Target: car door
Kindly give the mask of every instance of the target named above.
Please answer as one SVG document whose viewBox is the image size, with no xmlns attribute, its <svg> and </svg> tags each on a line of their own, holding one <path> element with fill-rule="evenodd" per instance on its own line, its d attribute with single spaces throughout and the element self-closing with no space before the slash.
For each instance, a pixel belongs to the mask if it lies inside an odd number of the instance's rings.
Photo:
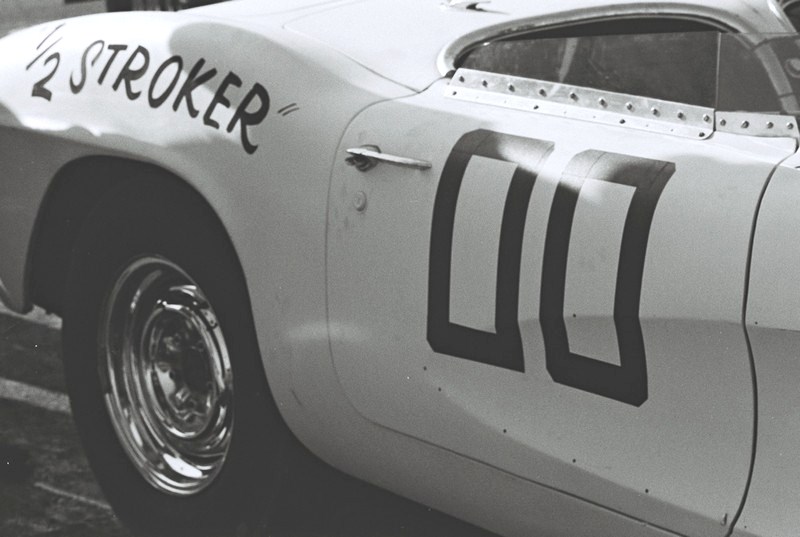
<svg viewBox="0 0 800 537">
<path fill-rule="evenodd" d="M 343 390 L 355 408 L 372 423 L 451 451 L 570 496 L 680 534 L 726 535 L 740 508 L 750 470 L 754 423 L 754 395 L 750 353 L 741 320 L 752 227 L 762 190 L 776 165 L 794 151 L 794 140 L 754 137 L 745 128 L 720 128 L 725 118 L 704 104 L 715 90 L 693 78 L 717 52 L 698 53 L 709 34 L 693 33 L 586 40 L 584 35 L 501 42 L 467 58 L 451 80 L 443 80 L 417 96 L 372 106 L 357 117 L 344 135 L 330 190 L 328 232 L 328 287 L 333 361 Z M 523 77 L 489 72 L 496 61 L 537 56 L 544 67 Z M 565 83 L 574 68 L 581 85 Z M 548 516 L 532 507 L 524 516 Z"/>
</svg>

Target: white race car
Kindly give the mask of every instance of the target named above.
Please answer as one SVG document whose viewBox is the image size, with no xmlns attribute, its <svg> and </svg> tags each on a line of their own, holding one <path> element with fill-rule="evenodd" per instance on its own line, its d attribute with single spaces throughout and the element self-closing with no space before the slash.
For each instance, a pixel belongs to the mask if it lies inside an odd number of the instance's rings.
<svg viewBox="0 0 800 537">
<path fill-rule="evenodd" d="M 294 437 L 333 467 L 507 536 L 795 536 L 800 526 L 800 209 L 800 45 L 790 21 L 776 0 L 492 0 L 240 0 L 177 13 L 107 14 L 56 22 L 17 32 L 0 41 L 0 293 L 8 306 L 23 313 L 36 303 L 63 316 L 63 353 L 75 419 L 93 469 L 119 517 L 142 534 L 223 535 L 228 528 L 258 527 L 292 475 Z"/>
</svg>

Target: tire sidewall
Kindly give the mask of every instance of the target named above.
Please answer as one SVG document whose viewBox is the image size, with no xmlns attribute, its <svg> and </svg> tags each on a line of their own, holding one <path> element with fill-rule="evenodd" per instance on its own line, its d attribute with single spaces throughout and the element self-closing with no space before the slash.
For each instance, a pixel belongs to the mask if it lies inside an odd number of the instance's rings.
<svg viewBox="0 0 800 537">
<path fill-rule="evenodd" d="M 260 525 L 278 493 L 286 473 L 286 433 L 269 392 L 259 354 L 243 275 L 230 242 L 210 209 L 178 187 L 144 183 L 115 190 L 88 218 L 72 256 L 65 296 L 63 335 L 65 369 L 76 424 L 92 467 L 107 498 L 125 524 L 150 534 L 188 535 L 215 534 L 239 525 Z M 180 266 L 202 289 L 217 314 L 231 359 L 234 387 L 234 416 L 233 435 L 224 467 L 208 487 L 190 497 L 179 497 L 160 492 L 146 482 L 121 448 L 104 403 L 99 368 L 98 333 L 101 305 L 120 272 L 137 256 L 158 255 Z"/>
</svg>

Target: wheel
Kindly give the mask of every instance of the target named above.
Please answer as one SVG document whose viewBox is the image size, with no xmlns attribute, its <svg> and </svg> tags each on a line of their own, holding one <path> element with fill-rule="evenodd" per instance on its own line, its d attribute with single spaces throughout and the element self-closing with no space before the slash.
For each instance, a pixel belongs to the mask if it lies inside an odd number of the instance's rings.
<svg viewBox="0 0 800 537">
<path fill-rule="evenodd" d="M 112 507 L 125 524 L 146 535 L 227 535 L 228 530 L 263 526 L 285 483 L 292 438 L 273 403 L 259 355 L 244 278 L 231 244 L 215 216 L 193 192 L 163 176 L 162 181 L 148 180 L 114 190 L 87 219 L 73 252 L 66 288 L 62 338 L 67 383 L 76 425 L 91 466 Z"/>
</svg>

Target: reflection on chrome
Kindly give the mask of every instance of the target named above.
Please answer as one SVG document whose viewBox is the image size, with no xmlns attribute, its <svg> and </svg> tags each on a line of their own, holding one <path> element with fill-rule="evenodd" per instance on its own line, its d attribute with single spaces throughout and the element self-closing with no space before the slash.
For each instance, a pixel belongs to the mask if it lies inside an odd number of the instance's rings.
<svg viewBox="0 0 800 537">
<path fill-rule="evenodd" d="M 119 276 L 106 301 L 100 328 L 100 373 L 106 385 L 105 400 L 113 425 L 124 451 L 147 482 L 162 492 L 183 496 L 195 494 L 209 485 L 222 469 L 231 440 L 233 427 L 233 378 L 226 344 L 215 313 L 201 289 L 174 263 L 159 257 L 142 257 L 131 262 Z"/>
</svg>

